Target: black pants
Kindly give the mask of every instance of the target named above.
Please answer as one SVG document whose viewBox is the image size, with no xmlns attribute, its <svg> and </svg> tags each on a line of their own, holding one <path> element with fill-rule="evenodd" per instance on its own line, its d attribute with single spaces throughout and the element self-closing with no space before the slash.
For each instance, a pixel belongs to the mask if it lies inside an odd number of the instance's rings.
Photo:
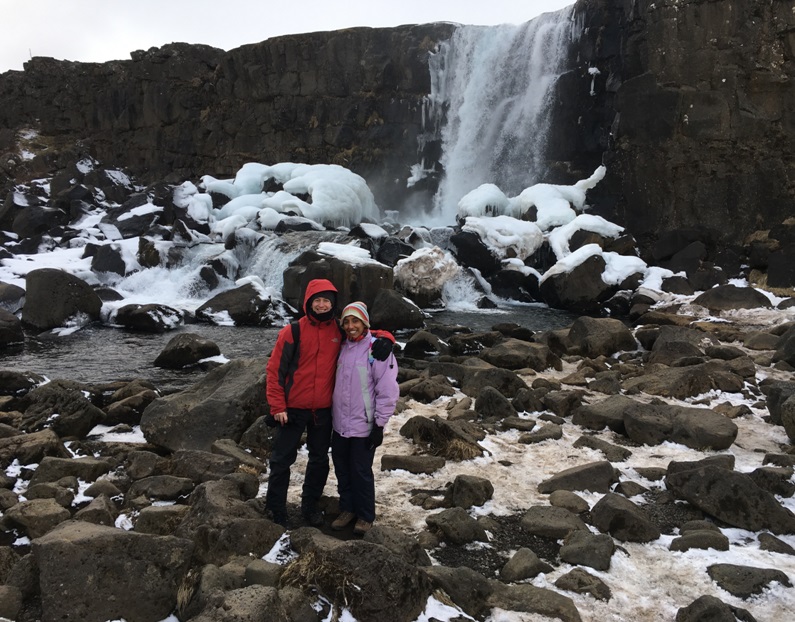
<svg viewBox="0 0 795 622">
<path fill-rule="evenodd" d="M 306 513 L 314 510 L 323 492 L 329 472 L 329 460 L 328 456 L 332 428 L 330 408 L 312 411 L 287 408 L 288 420 L 284 426 L 278 426 L 270 458 L 270 472 L 266 497 L 266 507 L 275 512 L 285 512 L 290 477 L 290 468 L 294 464 L 301 441 L 302 434 L 306 429 L 308 459 L 302 492 L 302 511 Z"/>
<path fill-rule="evenodd" d="M 373 522 L 375 518 L 375 493 L 374 478 L 372 467 L 375 451 L 369 448 L 369 441 L 368 437 L 358 438 L 345 438 L 334 432 L 332 436 L 332 457 L 338 484 L 339 501 L 340 511 L 346 511 L 353 512 L 358 518 L 368 522 Z"/>
</svg>

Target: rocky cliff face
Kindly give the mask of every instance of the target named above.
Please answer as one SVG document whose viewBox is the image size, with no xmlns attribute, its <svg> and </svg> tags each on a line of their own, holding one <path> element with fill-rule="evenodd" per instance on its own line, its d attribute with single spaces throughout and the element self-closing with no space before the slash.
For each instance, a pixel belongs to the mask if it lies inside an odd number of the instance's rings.
<svg viewBox="0 0 795 622">
<path fill-rule="evenodd" d="M 431 87 L 427 53 L 454 31 L 450 23 L 386 29 L 359 29 L 281 37 L 229 51 L 179 44 L 132 53 L 132 60 L 97 64 L 72 63 L 40 58 L 27 62 L 25 71 L 0 74 L 0 154 L 0 182 L 55 171 L 82 149 L 107 165 L 126 166 L 146 182 L 164 179 L 178 181 L 204 174 L 232 175 L 245 161 L 331 163 L 343 164 L 366 178 L 382 209 L 397 209 L 405 199 L 408 168 L 419 160 L 418 139 L 423 133 L 423 102 Z M 710 240 L 714 247 L 741 241 L 748 233 L 780 224 L 795 207 L 795 19 L 790 0 L 578 0 L 574 16 L 581 37 L 572 43 L 568 71 L 559 81 L 549 153 L 549 182 L 571 183 L 604 162 L 609 173 L 589 197 L 598 212 L 628 228 L 648 252 L 664 231 L 691 228 Z M 438 142 L 424 140 L 426 161 L 439 157 Z M 18 154 L 32 141 L 40 157 L 23 162 Z M 428 199 L 434 188 L 420 188 Z"/>
<path fill-rule="evenodd" d="M 608 176 L 596 189 L 607 215 L 626 225 L 646 248 L 664 231 L 679 228 L 700 228 L 715 245 L 740 242 L 751 231 L 771 228 L 793 214 L 795 196 L 795 12 L 789 0 L 606 0 L 581 3 L 584 23 L 590 27 L 582 43 L 583 57 L 599 69 L 594 105 L 589 109 L 595 135 L 605 142 L 604 160 Z"/>
<path fill-rule="evenodd" d="M 98 64 L 63 62 L 38 57 L 25 64 L 25 72 L 8 72 L 0 77 L 0 152 L 16 152 L 25 129 L 36 131 L 36 152 L 46 147 L 51 155 L 23 165 L 11 155 L 2 158 L 7 173 L 18 176 L 60 166 L 56 153 L 81 148 L 104 163 L 125 166 L 147 181 L 169 178 L 179 181 L 207 173 L 220 176 L 233 175 L 247 160 L 268 163 L 287 161 L 341 164 L 363 174 L 374 187 L 394 184 L 395 178 L 405 182 L 410 165 L 417 161 L 417 136 L 422 130 L 422 101 L 430 89 L 427 56 L 438 40 L 448 37 L 453 27 L 447 23 L 389 29 L 363 28 L 276 38 L 226 52 L 205 46 L 177 44 L 132 53 L 132 60 Z M 381 191 L 384 200 L 395 193 Z"/>
</svg>

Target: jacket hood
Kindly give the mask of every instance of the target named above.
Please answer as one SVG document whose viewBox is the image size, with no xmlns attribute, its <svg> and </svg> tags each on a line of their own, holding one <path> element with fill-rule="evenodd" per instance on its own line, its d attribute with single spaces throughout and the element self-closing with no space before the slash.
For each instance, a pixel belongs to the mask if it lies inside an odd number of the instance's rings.
<svg viewBox="0 0 795 622">
<path fill-rule="evenodd" d="M 327 279 L 313 279 L 308 284 L 305 292 L 303 304 L 304 313 L 309 315 L 308 303 L 312 297 L 321 292 L 327 291 L 331 291 L 335 293 L 339 293 L 336 287 Z"/>
</svg>

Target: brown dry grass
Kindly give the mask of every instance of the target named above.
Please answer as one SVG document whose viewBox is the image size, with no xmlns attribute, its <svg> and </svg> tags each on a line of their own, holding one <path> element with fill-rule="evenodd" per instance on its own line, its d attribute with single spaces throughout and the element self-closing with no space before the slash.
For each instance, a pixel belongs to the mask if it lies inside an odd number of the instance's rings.
<svg viewBox="0 0 795 622">
<path fill-rule="evenodd" d="M 447 443 L 440 453 L 445 459 L 456 461 L 463 461 L 472 459 L 483 455 L 483 449 L 477 445 L 458 438 L 454 438 Z"/>
<path fill-rule="evenodd" d="M 314 589 L 330 601 L 333 607 L 332 620 L 337 620 L 340 611 L 344 608 L 351 610 L 362 603 L 363 597 L 361 590 L 343 568 L 331 562 L 321 554 L 315 551 L 307 551 L 288 564 L 281 576 L 280 586 L 291 586 L 305 591 Z"/>
</svg>

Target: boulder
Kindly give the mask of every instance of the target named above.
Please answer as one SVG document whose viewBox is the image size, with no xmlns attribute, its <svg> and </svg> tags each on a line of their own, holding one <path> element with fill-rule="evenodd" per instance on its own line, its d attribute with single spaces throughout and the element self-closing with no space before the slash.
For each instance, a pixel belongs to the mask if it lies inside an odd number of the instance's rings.
<svg viewBox="0 0 795 622">
<path fill-rule="evenodd" d="M 789 381 L 776 381 L 767 385 L 763 388 L 766 398 L 766 406 L 770 416 L 771 423 L 777 425 L 781 425 L 782 421 L 782 406 L 785 401 L 795 394 L 795 382 Z"/>
<path fill-rule="evenodd" d="M 179 477 L 171 475 L 157 475 L 138 480 L 131 485 L 126 494 L 126 498 L 130 500 L 142 497 L 152 501 L 175 501 L 181 498 L 186 498 L 193 490 L 195 486 L 194 482 L 190 478 Z"/>
<path fill-rule="evenodd" d="M 501 266 L 499 258 L 494 255 L 490 248 L 485 245 L 477 234 L 469 231 L 461 231 L 454 234 L 450 237 L 450 242 L 454 245 L 456 258 L 461 265 L 478 270 L 483 276 L 488 277 L 498 272 Z"/>
<path fill-rule="evenodd" d="M 179 369 L 197 364 L 204 359 L 220 355 L 220 350 L 217 344 L 194 333 L 181 333 L 172 338 L 154 361 L 154 366 L 173 369 Z"/>
<path fill-rule="evenodd" d="M 410 256 L 415 250 L 412 246 L 402 241 L 398 238 L 394 236 L 389 236 L 381 241 L 376 252 L 375 259 L 381 263 L 388 266 L 394 267 L 399 260 Z"/>
<path fill-rule="evenodd" d="M 547 538 L 558 539 L 564 538 L 574 531 L 588 531 L 586 524 L 577 515 L 562 507 L 544 506 L 532 506 L 524 513 L 520 521 L 521 529 L 530 534 Z"/>
<path fill-rule="evenodd" d="M 155 536 L 79 521 L 70 521 L 33 542 L 32 550 L 38 568 L 43 620 L 69 619 L 76 620 L 110 620 L 121 619 L 157 621 L 168 617 L 176 607 L 179 588 L 188 571 L 193 545 L 190 541 L 167 536 Z M 92 589 L 86 590 L 88 584 Z"/>
<path fill-rule="evenodd" d="M 717 583 L 720 587 L 734 596 L 745 599 L 762 593 L 772 582 L 776 582 L 786 587 L 792 587 L 792 583 L 787 575 L 779 569 L 742 566 L 734 564 L 722 563 L 709 566 L 707 572 L 711 579 Z"/>
<path fill-rule="evenodd" d="M 561 370 L 561 363 L 557 356 L 552 353 L 548 346 L 538 343 L 533 343 L 511 338 L 507 338 L 491 347 L 484 349 L 479 356 L 489 363 L 499 368 L 514 370 L 528 368 L 538 371 L 542 371 L 552 367 Z"/>
<path fill-rule="evenodd" d="M 259 289 L 251 283 L 247 283 L 239 287 L 219 293 L 196 309 L 196 315 L 197 319 L 216 325 L 227 325 L 231 322 L 234 326 L 273 326 L 275 321 L 282 317 L 274 307 L 270 298 L 263 298 Z"/>
<path fill-rule="evenodd" d="M 413 358 L 423 358 L 428 355 L 439 354 L 448 354 L 448 347 L 446 343 L 436 335 L 426 330 L 417 330 L 408 340 L 403 348 L 403 352 L 405 356 Z"/>
<path fill-rule="evenodd" d="M 66 380 L 55 380 L 30 391 L 26 397 L 27 407 L 24 412 L 21 422 L 21 429 L 31 432 L 50 427 L 59 437 L 85 438 L 95 426 L 104 420 L 106 414 L 86 397 L 88 393 L 84 384 Z"/>
<path fill-rule="evenodd" d="M 152 227 L 158 222 L 160 213 L 164 210 L 163 206 L 153 205 L 147 193 L 137 193 L 131 195 L 120 205 L 107 211 L 100 224 L 115 227 L 124 239 L 139 237 L 149 232 Z"/>
<path fill-rule="evenodd" d="M 791 396 L 782 403 L 780 411 L 780 423 L 784 428 L 787 435 L 791 441 L 795 442 L 795 396 Z"/>
<path fill-rule="evenodd" d="M 500 571 L 500 580 L 510 583 L 532 578 L 541 573 L 547 573 L 552 571 L 553 567 L 539 559 L 537 555 L 531 550 L 523 547 L 518 549 Z"/>
<path fill-rule="evenodd" d="M 599 600 L 609 601 L 611 597 L 611 590 L 601 579 L 589 573 L 581 568 L 574 568 L 574 569 L 558 578 L 555 582 L 555 587 L 564 590 L 572 591 L 579 594 L 587 594 Z"/>
<path fill-rule="evenodd" d="M 118 308 L 116 312 L 111 318 L 111 322 L 131 330 L 149 333 L 162 333 L 177 328 L 183 324 L 184 320 L 181 312 L 169 306 L 160 304 L 129 304 Z"/>
<path fill-rule="evenodd" d="M 520 435 L 518 442 L 522 444 L 530 444 L 539 443 L 550 440 L 560 440 L 563 436 L 563 429 L 561 425 L 554 423 L 546 423 L 536 430 Z"/>
<path fill-rule="evenodd" d="M 616 292 L 616 287 L 607 284 L 601 279 L 606 265 L 604 259 L 598 255 L 593 255 L 568 272 L 559 272 L 545 276 L 540 285 L 540 294 L 543 301 L 551 307 L 559 309 L 565 309 L 576 313 L 598 315 L 601 303 L 609 299 Z"/>
<path fill-rule="evenodd" d="M 615 445 L 595 436 L 585 435 L 577 439 L 572 445 L 573 448 L 579 448 L 584 447 L 596 450 L 601 452 L 609 462 L 621 462 L 625 461 L 632 456 L 632 451 L 624 447 Z"/>
<path fill-rule="evenodd" d="M 401 385 L 401 393 L 406 395 L 422 403 L 430 404 L 442 396 L 453 396 L 455 393 L 455 389 L 446 377 L 440 375 L 427 378 L 418 379 Z"/>
<path fill-rule="evenodd" d="M 569 330 L 568 337 L 570 354 L 577 354 L 591 358 L 595 358 L 599 356 L 610 356 L 620 351 L 633 350 L 637 349 L 637 344 L 632 333 L 624 323 L 616 319 L 608 318 L 595 318 L 584 316 L 574 321 Z"/>
<path fill-rule="evenodd" d="M 24 334 L 21 320 L 11 312 L 0 306 L 0 349 L 6 348 L 10 346 L 17 345 L 24 343 Z"/>
<path fill-rule="evenodd" d="M 32 540 L 43 536 L 59 524 L 70 519 L 70 512 L 59 504 L 55 499 L 46 498 L 44 499 L 35 499 L 23 501 L 12 506 L 5 511 L 2 521 L 6 529 L 17 527 L 23 530 L 26 535 Z"/>
<path fill-rule="evenodd" d="M 365 534 L 363 540 L 386 547 L 395 554 L 398 555 L 409 563 L 419 566 L 428 567 L 432 565 L 431 559 L 417 539 L 401 530 L 396 528 L 375 524 L 372 529 Z"/>
<path fill-rule="evenodd" d="M 112 464 L 106 460 L 89 457 L 82 457 L 78 459 L 57 457 L 58 456 L 45 456 L 41 461 L 30 481 L 31 485 L 47 482 L 57 482 L 67 477 L 74 477 L 86 482 L 93 482 L 112 469 Z"/>
<path fill-rule="evenodd" d="M 54 208 L 37 205 L 31 205 L 18 212 L 12 223 L 11 230 L 21 239 L 30 238 L 40 234 L 45 233 L 58 226 L 62 226 L 67 224 L 69 219 L 67 214 L 61 209 Z"/>
<path fill-rule="evenodd" d="M 64 482 L 54 483 L 45 483 L 30 485 L 25 493 L 26 500 L 43 499 L 50 499 L 54 500 L 60 505 L 65 508 L 70 508 L 74 501 L 75 497 L 75 487 L 71 486 L 72 480 L 64 480 Z"/>
<path fill-rule="evenodd" d="M 70 322 L 81 324 L 99 320 L 102 301 L 87 283 L 77 277 L 62 270 L 47 268 L 30 271 L 26 277 L 26 297 L 21 319 L 24 324 L 40 331 L 44 331 L 63 326 Z"/>
<path fill-rule="evenodd" d="M 237 483 L 232 479 L 218 479 L 200 484 L 194 490 L 189 499 L 190 509 L 174 532 L 176 537 L 184 538 L 193 542 L 195 546 L 193 554 L 196 561 L 206 564 L 224 565 L 235 557 L 253 555 L 259 558 L 263 557 L 269 552 L 284 533 L 284 529 L 267 519 L 252 505 L 246 502 Z"/>
<path fill-rule="evenodd" d="M 427 448 L 432 454 L 451 460 L 466 460 L 483 455 L 484 450 L 478 443 L 486 436 L 481 430 L 464 421 L 448 421 L 438 416 L 425 417 L 417 415 L 411 418 L 400 428 L 400 435 L 410 439 L 420 447 Z"/>
<path fill-rule="evenodd" d="M 172 505 L 154 505 L 145 507 L 140 510 L 135 520 L 133 528 L 136 532 L 157 535 L 173 535 L 191 509 L 185 505 L 174 504 Z"/>
<path fill-rule="evenodd" d="M 505 586 L 501 584 L 496 588 L 487 601 L 489 605 L 503 610 L 514 611 L 536 614 L 549 618 L 556 618 L 565 622 L 581 622 L 581 617 L 574 602 L 569 598 L 553 590 L 547 589 L 524 583 Z"/>
<path fill-rule="evenodd" d="M 407 329 L 419 329 L 425 325 L 425 316 L 421 309 L 413 302 L 392 289 L 383 289 L 376 292 L 372 307 L 369 310 L 371 327 L 392 332 Z"/>
<path fill-rule="evenodd" d="M 538 484 L 538 490 L 543 494 L 548 494 L 558 490 L 581 491 L 588 491 L 600 493 L 606 493 L 618 479 L 617 474 L 609 461 L 599 461 L 569 468 L 559 472 Z"/>
<path fill-rule="evenodd" d="M 424 609 L 431 592 L 431 584 L 423 570 L 386 547 L 369 541 L 354 541 L 342 542 L 322 534 L 315 529 L 303 528 L 291 532 L 291 544 L 304 559 L 315 559 L 315 563 L 302 563 L 300 557 L 294 565 L 286 567 L 281 583 L 302 588 L 307 585 L 317 585 L 326 598 L 340 606 L 347 606 L 355 619 L 364 622 L 376 622 L 384 620 L 415 620 Z M 349 597 L 351 585 L 358 586 L 361 596 Z"/>
<path fill-rule="evenodd" d="M 683 399 L 696 396 L 714 390 L 733 393 L 741 392 L 744 387 L 744 379 L 729 368 L 725 362 L 712 360 L 705 363 L 676 368 L 648 369 L 645 374 L 625 379 L 622 383 L 623 389 L 629 394 L 641 391 L 653 395 Z"/>
<path fill-rule="evenodd" d="M 728 418 L 709 409 L 660 403 L 644 404 L 638 403 L 624 410 L 624 424 L 627 436 L 635 442 L 648 445 L 657 445 L 666 441 L 679 443 L 695 449 L 704 449 L 723 450 L 729 448 L 734 442 L 738 433 L 738 426 Z"/>
<path fill-rule="evenodd" d="M 64 458 L 69 458 L 70 454 L 56 433 L 50 429 L 45 429 L 38 432 L 17 435 L 5 438 L 0 438 L 0 466 L 6 467 L 16 459 L 21 464 L 39 463 L 46 456 L 54 456 Z"/>
<path fill-rule="evenodd" d="M 624 395 L 615 395 L 591 404 L 583 404 L 574 410 L 571 423 L 594 430 L 601 430 L 606 427 L 619 434 L 625 434 L 624 416 L 627 411 L 633 408 L 640 407 L 640 403 Z"/>
<path fill-rule="evenodd" d="M 687 501 L 704 512 L 730 525 L 753 531 L 767 529 L 776 534 L 795 534 L 795 515 L 779 503 L 773 495 L 757 486 L 749 475 L 709 465 L 669 473 L 665 479 L 666 486 L 676 497 Z"/>
<path fill-rule="evenodd" d="M 676 615 L 675 622 L 702 622 L 706 620 L 713 620 L 716 622 L 734 622 L 738 620 L 745 622 L 756 622 L 756 620 L 747 610 L 730 605 L 711 595 L 703 595 L 687 606 L 679 609 Z"/>
<path fill-rule="evenodd" d="M 132 272 L 125 261 L 122 248 L 119 244 L 112 243 L 103 245 L 97 247 L 92 259 L 91 266 L 92 271 L 96 273 L 113 273 L 121 276 L 125 276 Z"/>
<path fill-rule="evenodd" d="M 393 289 L 394 277 L 392 268 L 373 261 L 353 265 L 335 257 L 326 257 L 320 258 L 314 253 L 305 264 L 301 257 L 297 258 L 283 274 L 283 286 L 282 295 L 285 301 L 296 309 L 302 308 L 305 289 L 311 280 L 321 278 L 330 280 L 338 290 L 337 305 L 340 310 L 349 302 L 357 300 L 365 302 L 369 309 L 373 308 L 376 296 L 382 289 Z"/>
<path fill-rule="evenodd" d="M 581 565 L 590 567 L 600 571 L 609 571 L 611 559 L 616 547 L 611 536 L 604 534 L 593 534 L 588 531 L 576 530 L 571 532 L 565 537 L 559 553 L 561 561 L 574 565 Z"/>
<path fill-rule="evenodd" d="M 460 265 L 445 251 L 435 245 L 425 246 L 416 250 L 412 255 L 399 261 L 394 268 L 395 288 L 402 292 L 418 306 L 424 308 L 439 306 L 441 301 L 444 284 L 459 275 L 461 271 Z"/>
<path fill-rule="evenodd" d="M 490 348 L 495 345 L 502 339 L 503 335 L 496 331 L 491 331 L 487 333 L 457 333 L 450 336 L 447 340 L 451 355 L 460 355 L 477 356 L 486 348 Z"/>
<path fill-rule="evenodd" d="M 410 473 L 417 474 L 431 474 L 445 466 L 446 460 L 439 456 L 411 455 L 408 456 L 384 454 L 381 459 L 381 471 L 398 470 L 404 470 Z"/>
<path fill-rule="evenodd" d="M 482 506 L 493 498 L 494 490 L 494 485 L 487 479 L 469 475 L 457 475 L 452 484 L 445 493 L 445 497 L 450 506 L 468 509 L 474 506 Z"/>
<path fill-rule="evenodd" d="M 238 359 L 212 370 L 205 378 L 187 389 L 155 400 L 145 410 L 141 419 L 141 429 L 149 442 L 174 451 L 181 449 L 198 449 L 208 451 L 214 441 L 227 437 L 237 442 L 248 427 L 260 416 L 265 414 L 264 384 L 265 380 L 265 361 L 261 359 Z"/>
<path fill-rule="evenodd" d="M 129 396 L 112 402 L 105 409 L 106 416 L 104 423 L 109 426 L 114 426 L 119 424 L 134 425 L 139 424 L 143 412 L 148 405 L 160 396 L 159 392 L 146 388 L 137 393 Z"/>
<path fill-rule="evenodd" d="M 773 362 L 783 361 L 792 366 L 795 366 L 795 327 L 791 327 L 781 335 L 775 345 L 775 351 L 772 358 Z"/>
<path fill-rule="evenodd" d="M 461 507 L 454 507 L 426 517 L 426 522 L 431 529 L 440 533 L 443 539 L 453 544 L 466 544 L 478 541 L 487 543 L 489 539 L 484 528 Z"/>
<path fill-rule="evenodd" d="M 101 494 L 90 501 L 89 504 L 75 512 L 73 519 L 88 522 L 93 524 L 114 527 L 116 519 L 119 513 L 113 501 L 106 494 Z"/>
<path fill-rule="evenodd" d="M 169 465 L 169 473 L 175 476 L 189 479 L 196 484 L 209 481 L 223 479 L 237 472 L 239 467 L 243 463 L 235 457 L 194 449 L 182 449 L 174 452 Z M 249 491 L 242 486 L 239 492 L 241 496 L 246 496 Z M 217 446 L 218 441 L 213 443 L 213 447 Z M 247 474 L 257 478 L 252 473 Z"/>
<path fill-rule="evenodd" d="M 670 550 L 674 551 L 683 552 L 692 549 L 712 549 L 722 551 L 728 551 L 730 543 L 728 537 L 718 531 L 707 529 L 697 529 L 688 531 L 682 535 L 672 540 L 669 546 Z"/>
<path fill-rule="evenodd" d="M 422 569 L 435 589 L 439 589 L 449 596 L 453 603 L 460 608 L 467 614 L 478 619 L 485 619 L 490 612 L 492 605 L 488 604 L 488 599 L 494 592 L 497 583 L 496 579 L 488 579 L 476 571 L 465 566 L 454 568 L 438 565 Z"/>
<path fill-rule="evenodd" d="M 527 389 L 529 388 L 522 378 L 513 371 L 499 368 L 489 368 L 487 369 L 477 369 L 465 376 L 462 383 L 461 390 L 464 394 L 474 397 L 480 394 L 484 387 L 488 386 L 492 387 L 508 399 L 513 399 L 521 389 Z"/>
<path fill-rule="evenodd" d="M 730 284 L 714 287 L 705 291 L 694 299 L 693 303 L 704 307 L 714 312 L 719 311 L 742 309 L 771 308 L 772 305 L 769 298 L 753 287 L 740 287 Z"/>
<path fill-rule="evenodd" d="M 314 622 L 318 617 L 309 599 L 298 587 L 287 587 L 278 589 L 274 586 L 255 585 L 242 585 L 236 588 L 224 584 L 206 588 L 211 594 L 200 602 L 198 613 L 190 618 L 193 622 L 213 622 L 221 620 L 257 620 L 265 611 L 273 619 L 285 622 Z"/>
<path fill-rule="evenodd" d="M 507 418 L 516 416 L 516 411 L 511 402 L 494 388 L 486 385 L 482 390 L 475 401 L 474 409 L 479 416 L 484 419 L 495 420 L 503 420 Z"/>
<path fill-rule="evenodd" d="M 591 511 L 591 522 L 595 527 L 621 541 L 630 542 L 647 542 L 655 540 L 660 537 L 660 530 L 653 524 L 644 510 L 625 497 L 614 493 L 608 493 L 594 505 Z"/>
<path fill-rule="evenodd" d="M 0 308 L 14 314 L 21 310 L 24 304 L 26 293 L 24 288 L 8 283 L 0 282 Z"/>
</svg>

